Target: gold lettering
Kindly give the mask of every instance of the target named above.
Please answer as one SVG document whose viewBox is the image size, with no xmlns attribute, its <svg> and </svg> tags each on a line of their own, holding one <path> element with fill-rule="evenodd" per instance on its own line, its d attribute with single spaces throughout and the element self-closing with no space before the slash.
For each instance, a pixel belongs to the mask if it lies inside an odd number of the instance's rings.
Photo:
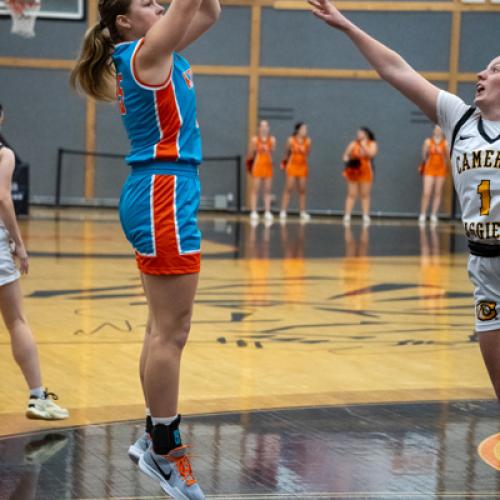
<svg viewBox="0 0 500 500">
<path fill-rule="evenodd" d="M 491 160 L 494 153 L 494 151 L 492 150 L 486 150 L 485 154 L 484 167 L 492 167 L 492 165 Z"/>
<path fill-rule="evenodd" d="M 493 238 L 494 233 L 492 230 L 491 232 L 489 231 L 493 229 L 493 224 L 490 222 L 485 223 L 486 227 L 485 239 L 489 239 Z"/>
<path fill-rule="evenodd" d="M 464 153 L 463 157 L 462 168 L 462 172 L 470 169 L 470 165 L 468 159 L 468 157 L 466 153 Z"/>
<path fill-rule="evenodd" d="M 478 238 L 483 239 L 484 239 L 484 224 L 480 222 L 478 222 L 476 226 L 476 234 Z"/>
<path fill-rule="evenodd" d="M 499 231 L 500 225 L 500 223 L 499 222 L 495 222 L 493 223 L 494 227 L 494 236 L 493 234 L 494 239 L 500 239 Z"/>
<path fill-rule="evenodd" d="M 481 166 L 481 151 L 475 151 L 472 153 L 473 161 L 472 168 L 480 168 Z"/>
<path fill-rule="evenodd" d="M 497 154 L 495 162 L 494 168 L 496 168 L 500 169 L 500 151 L 498 151 Z"/>
</svg>

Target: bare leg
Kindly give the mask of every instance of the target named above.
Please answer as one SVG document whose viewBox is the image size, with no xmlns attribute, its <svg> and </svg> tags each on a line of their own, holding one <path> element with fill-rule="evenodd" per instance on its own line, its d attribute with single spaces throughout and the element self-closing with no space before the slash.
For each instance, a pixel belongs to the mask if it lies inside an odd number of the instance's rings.
<svg viewBox="0 0 500 500">
<path fill-rule="evenodd" d="M 139 365 L 140 373 L 140 377 L 141 385 L 144 397 L 146 408 L 149 408 L 144 384 L 145 370 L 146 365 L 147 361 L 147 356 L 149 348 L 149 342 L 151 330 L 151 315 L 149 312 L 148 315 L 143 343 L 140 359 L 140 367 Z M 144 280 L 142 273 L 140 275 L 142 285 L 145 292 Z"/>
<path fill-rule="evenodd" d="M 491 331 L 479 334 L 479 341 L 481 352 L 498 400 L 500 400 L 500 330 Z"/>
<path fill-rule="evenodd" d="M 161 276 L 143 274 L 143 280 L 150 311 L 151 325 L 151 332 L 149 338 L 149 346 L 144 374 L 144 385 L 147 399 L 153 416 L 160 418 L 170 417 L 177 414 L 180 364 L 182 352 L 189 334 L 193 304 L 198 281 L 198 274 Z"/>
<path fill-rule="evenodd" d="M 371 196 L 371 191 L 372 183 L 362 182 L 360 185 L 360 194 L 361 200 L 362 212 L 364 216 L 369 216 L 370 212 Z"/>
<path fill-rule="evenodd" d="M 270 213 L 271 209 L 271 198 L 272 178 L 266 178 L 264 181 L 264 199 L 265 211 Z"/>
<path fill-rule="evenodd" d="M 435 177 L 434 186 L 434 195 L 432 207 L 432 214 L 436 216 L 438 212 L 440 207 L 442 195 L 443 187 L 445 182 L 445 178 L 443 177 Z"/>
<path fill-rule="evenodd" d="M 299 177 L 298 179 L 299 199 L 299 208 L 300 212 L 305 212 L 306 208 L 306 193 L 307 181 L 307 177 Z"/>
<path fill-rule="evenodd" d="M 250 199 L 251 211 L 253 212 L 257 211 L 257 203 L 259 191 L 260 191 L 261 179 L 257 177 L 253 177 L 252 180 L 252 187 Z"/>
<path fill-rule="evenodd" d="M 0 309 L 5 325 L 9 332 L 11 340 L 11 346 L 14 358 L 16 362 L 19 366 L 30 389 L 41 387 L 42 383 L 39 358 L 37 348 L 30 328 L 23 310 L 21 290 L 19 280 L 13 282 L 0 287 Z"/>
<path fill-rule="evenodd" d="M 435 177 L 426 175 L 423 175 L 423 186 L 421 202 L 421 207 L 420 214 L 426 214 L 429 206 L 431 196 L 433 189 L 434 181 Z"/>
<path fill-rule="evenodd" d="M 345 204 L 345 215 L 351 215 L 359 192 L 358 183 L 349 181 L 347 181 L 347 192 Z"/>
<path fill-rule="evenodd" d="M 289 176 L 287 176 L 286 179 L 283 193 L 282 200 L 281 211 L 286 212 L 287 212 L 290 198 L 291 191 L 293 190 L 295 183 L 295 177 Z"/>
</svg>

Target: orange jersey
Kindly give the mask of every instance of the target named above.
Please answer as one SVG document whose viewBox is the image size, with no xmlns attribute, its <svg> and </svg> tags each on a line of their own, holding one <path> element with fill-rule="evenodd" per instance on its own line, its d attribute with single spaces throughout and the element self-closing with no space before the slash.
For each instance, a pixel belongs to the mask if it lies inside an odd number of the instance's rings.
<svg viewBox="0 0 500 500">
<path fill-rule="evenodd" d="M 369 183 L 373 181 L 373 174 L 372 163 L 371 158 L 364 156 L 361 151 L 361 145 L 356 141 L 352 143 L 352 147 L 348 157 L 351 159 L 360 159 L 360 164 L 359 168 L 348 168 L 344 170 L 344 175 L 348 181 L 353 182 L 364 182 Z"/>
<path fill-rule="evenodd" d="M 440 143 L 435 143 L 432 138 L 428 140 L 429 142 L 428 158 L 425 163 L 423 175 L 439 177 L 445 177 L 447 172 L 447 166 L 448 146 L 446 140 L 442 139 Z"/>
<path fill-rule="evenodd" d="M 289 140 L 290 157 L 289 158 L 286 169 L 286 174 L 289 176 L 304 177 L 308 177 L 308 161 L 307 161 L 311 146 L 311 140 L 307 138 L 300 142 L 296 137 L 292 136 Z"/>
<path fill-rule="evenodd" d="M 275 142 L 275 137 L 270 137 L 265 140 L 260 139 L 259 137 L 255 137 L 253 140 L 256 144 L 256 151 L 255 158 L 252 170 L 253 177 L 268 178 L 272 177 L 273 171 L 272 154 Z"/>
</svg>

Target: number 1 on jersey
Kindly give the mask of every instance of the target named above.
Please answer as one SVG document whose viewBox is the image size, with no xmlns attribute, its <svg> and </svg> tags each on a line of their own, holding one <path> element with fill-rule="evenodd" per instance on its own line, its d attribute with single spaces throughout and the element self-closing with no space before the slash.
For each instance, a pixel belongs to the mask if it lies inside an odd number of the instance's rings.
<svg viewBox="0 0 500 500">
<path fill-rule="evenodd" d="M 490 180 L 482 180 L 480 184 L 479 184 L 477 188 L 477 192 L 480 196 L 481 200 L 480 215 L 489 215 L 490 209 L 491 200 L 490 187 Z"/>
</svg>

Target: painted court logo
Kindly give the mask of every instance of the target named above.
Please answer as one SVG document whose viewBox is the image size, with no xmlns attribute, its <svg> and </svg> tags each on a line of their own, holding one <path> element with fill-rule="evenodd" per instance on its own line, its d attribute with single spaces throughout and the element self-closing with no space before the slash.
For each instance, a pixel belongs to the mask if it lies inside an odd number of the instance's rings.
<svg viewBox="0 0 500 500">
<path fill-rule="evenodd" d="M 484 301 L 476 304 L 476 312 L 477 318 L 481 321 L 488 321 L 496 319 L 497 315 L 496 306 L 496 302 L 488 302 Z"/>
<path fill-rule="evenodd" d="M 478 448 L 478 453 L 482 460 L 496 470 L 500 470 L 500 434 L 495 434 L 482 441 Z"/>
</svg>

